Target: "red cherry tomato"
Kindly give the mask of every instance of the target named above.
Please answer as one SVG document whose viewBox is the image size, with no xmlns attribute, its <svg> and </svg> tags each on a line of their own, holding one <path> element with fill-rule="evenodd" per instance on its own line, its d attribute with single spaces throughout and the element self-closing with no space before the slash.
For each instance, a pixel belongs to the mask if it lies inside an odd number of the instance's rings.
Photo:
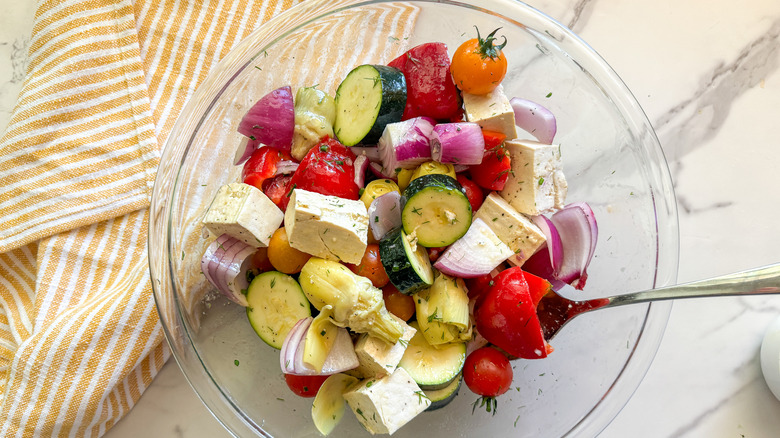
<svg viewBox="0 0 780 438">
<path fill-rule="evenodd" d="M 511 163 L 509 155 L 506 149 L 503 145 L 506 135 L 498 132 L 483 130 L 483 135 L 485 142 L 485 150 L 481 164 L 471 166 L 469 171 L 472 181 L 481 187 L 490 190 L 502 190 L 508 178 L 511 171 Z"/>
<path fill-rule="evenodd" d="M 426 248 L 427 250 L 430 262 L 436 262 L 438 259 L 444 252 L 447 248 L 448 247 L 428 247 L 430 248 Z"/>
<path fill-rule="evenodd" d="M 359 199 L 359 188 L 354 180 L 354 166 L 355 154 L 348 148 L 336 140 L 325 136 L 320 142 L 311 149 L 300 163 L 290 182 L 290 191 L 296 188 L 353 200 Z"/>
<path fill-rule="evenodd" d="M 460 183 L 464 190 L 465 194 L 471 205 L 472 211 L 475 212 L 479 209 L 482 204 L 484 200 L 484 195 L 481 189 L 478 185 L 462 174 L 457 174 L 457 181 Z"/>
<path fill-rule="evenodd" d="M 483 347 L 471 353 L 466 359 L 463 369 L 463 380 L 471 391 L 481 396 L 481 405 L 494 414 L 497 403 L 494 398 L 507 392 L 513 381 L 513 371 L 509 361 L 505 355 L 491 347 Z"/>
<path fill-rule="evenodd" d="M 285 374 L 285 381 L 292 392 L 302 397 L 314 397 L 328 376 L 301 376 L 290 374 Z"/>
<path fill-rule="evenodd" d="M 262 189 L 266 196 L 283 211 L 286 211 L 287 204 L 289 203 L 290 182 L 292 178 L 292 175 L 280 175 L 267 179 L 263 182 Z"/>
<path fill-rule="evenodd" d="M 528 359 L 537 359 L 546 357 L 548 352 L 539 319 L 536 313 L 537 304 L 531 294 L 523 271 L 518 266 L 504 270 L 493 279 L 494 283 L 480 299 L 481 301 L 474 311 L 476 326 L 480 334 L 492 344 L 500 348 L 513 356 Z"/>
<path fill-rule="evenodd" d="M 294 160 L 288 152 L 272 147 L 264 146 L 254 151 L 243 167 L 242 174 L 242 181 L 247 184 L 252 185 L 262 190 L 262 186 L 265 180 L 274 177 L 277 169 L 277 164 L 283 160 Z"/>
<path fill-rule="evenodd" d="M 376 288 L 381 288 L 388 284 L 390 280 L 389 279 L 380 258 L 379 248 L 379 244 L 368 244 L 360 263 L 357 265 L 351 264 L 347 264 L 347 267 L 353 272 L 358 275 L 368 278 Z"/>
</svg>

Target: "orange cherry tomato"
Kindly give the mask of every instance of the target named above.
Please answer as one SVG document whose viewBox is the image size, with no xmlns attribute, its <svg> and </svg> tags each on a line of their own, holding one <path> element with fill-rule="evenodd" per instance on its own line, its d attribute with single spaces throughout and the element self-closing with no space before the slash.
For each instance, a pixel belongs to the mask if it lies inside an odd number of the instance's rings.
<svg viewBox="0 0 780 438">
<path fill-rule="evenodd" d="M 270 239 L 267 251 L 268 258 L 272 266 L 279 271 L 288 274 L 294 274 L 300 272 L 303 266 L 309 259 L 311 255 L 296 249 L 290 246 L 284 226 L 276 230 Z"/>
<path fill-rule="evenodd" d="M 505 77 L 507 70 L 507 60 L 502 50 L 506 44 L 506 37 L 502 44 L 496 44 L 495 34 L 500 28 L 490 33 L 486 38 L 482 39 L 477 28 L 477 38 L 471 39 L 463 43 L 454 53 L 451 64 L 451 71 L 455 84 L 462 92 L 467 93 L 481 95 L 489 93 L 495 89 Z"/>
<path fill-rule="evenodd" d="M 410 295 L 406 295 L 399 292 L 392 283 L 388 283 L 383 289 L 383 297 L 387 310 L 402 320 L 407 321 L 415 314 L 415 305 L 413 297 Z"/>
<path fill-rule="evenodd" d="M 368 278 L 376 288 L 381 288 L 388 284 L 390 281 L 385 271 L 380 258 L 379 248 L 379 244 L 368 244 L 360 263 L 357 265 L 351 264 L 347 264 L 348 268 L 353 272 L 358 275 Z"/>
</svg>

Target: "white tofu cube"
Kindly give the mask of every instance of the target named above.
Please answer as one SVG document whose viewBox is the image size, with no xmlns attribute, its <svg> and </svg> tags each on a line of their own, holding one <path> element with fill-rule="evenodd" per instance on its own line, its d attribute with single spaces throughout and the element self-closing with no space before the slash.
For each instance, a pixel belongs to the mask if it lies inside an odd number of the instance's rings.
<svg viewBox="0 0 780 438">
<path fill-rule="evenodd" d="M 517 130 L 515 124 L 515 115 L 509 99 L 503 92 L 503 88 L 500 84 L 496 89 L 485 95 L 478 95 L 462 93 L 464 110 L 467 121 L 479 124 L 483 129 L 501 132 L 506 135 L 508 140 L 517 138 Z"/>
<path fill-rule="evenodd" d="M 359 264 L 367 248 L 368 225 L 368 216 L 365 204 L 358 200 L 349 200 L 299 189 L 294 189 L 284 217 L 284 224 L 290 246 L 299 250 L 321 258 L 355 264 Z"/>
<path fill-rule="evenodd" d="M 343 393 L 344 398 L 364 428 L 372 434 L 392 434 L 419 414 L 429 407 L 430 401 L 415 382 L 403 368 L 397 368 L 392 374 L 376 379 L 369 379 Z"/>
<path fill-rule="evenodd" d="M 415 329 L 399 318 L 395 318 L 402 326 L 404 331 L 400 339 L 394 344 L 389 343 L 379 338 L 366 334 L 361 335 L 355 345 L 355 350 L 360 364 L 357 370 L 362 376 L 369 377 L 378 377 L 389 374 L 394 372 L 404 353 L 409 342 L 416 332 Z"/>
<path fill-rule="evenodd" d="M 284 213 L 260 190 L 253 186 L 242 183 L 231 183 L 220 188 L 210 206 L 203 220 L 203 224 L 215 235 L 227 234 L 253 247 L 267 247 L 272 234 L 278 229 L 284 218 Z"/>
<path fill-rule="evenodd" d="M 499 192 L 500 196 L 519 212 L 531 216 L 553 212 L 562 208 L 564 204 L 568 186 L 562 170 L 562 163 L 559 145 L 550 145 L 528 140 L 512 140 L 504 143 L 510 155 L 512 170 L 503 190 Z"/>
<path fill-rule="evenodd" d="M 474 215 L 474 219 L 480 218 L 493 230 L 500 240 L 508 246 L 515 254 L 509 260 L 517 266 L 522 265 L 529 257 L 535 253 L 546 240 L 542 231 L 530 220 L 520 213 L 498 194 L 491 192 L 485 199 L 481 207 Z"/>
</svg>

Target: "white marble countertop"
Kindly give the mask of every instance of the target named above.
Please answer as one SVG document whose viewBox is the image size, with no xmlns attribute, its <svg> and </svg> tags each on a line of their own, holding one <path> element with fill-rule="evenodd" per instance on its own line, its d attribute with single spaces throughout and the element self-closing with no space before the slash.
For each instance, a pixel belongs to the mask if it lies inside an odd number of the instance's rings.
<svg viewBox="0 0 780 438">
<path fill-rule="evenodd" d="M 780 117 L 780 3 L 776 0 L 685 0 L 538 0 L 528 2 L 573 28 L 610 63 L 634 93 L 658 133 L 673 172 L 680 215 L 681 249 L 678 281 L 683 282 L 777 262 L 780 237 L 778 195 L 780 177 L 780 137 L 776 131 Z M 758 356 L 762 337 L 768 325 L 780 315 L 780 297 L 751 297 L 679 301 L 674 304 L 665 337 L 649 372 L 632 399 L 600 437 L 777 437 L 780 430 L 780 402 L 773 397 L 762 377 Z M 210 438 L 230 436 L 202 405 L 173 361 L 169 362 L 130 414 L 107 433 L 107 438 L 122 438 L 135 436 Z M 26 51 L 35 3 L 0 0 L 4 12 L 0 19 L 0 128 L 4 127 L 14 105 L 24 72 Z"/>
</svg>

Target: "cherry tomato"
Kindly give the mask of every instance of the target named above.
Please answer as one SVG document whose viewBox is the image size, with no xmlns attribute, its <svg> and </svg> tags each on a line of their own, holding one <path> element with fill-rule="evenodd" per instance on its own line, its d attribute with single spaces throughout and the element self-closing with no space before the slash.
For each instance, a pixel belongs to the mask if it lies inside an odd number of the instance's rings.
<svg viewBox="0 0 780 438">
<path fill-rule="evenodd" d="M 407 321 L 415 314 L 415 305 L 413 297 L 410 295 L 406 295 L 399 292 L 392 283 L 388 283 L 383 289 L 383 297 L 387 310 L 402 320 Z"/>
<path fill-rule="evenodd" d="M 294 160 L 288 152 L 272 147 L 264 146 L 254 151 L 243 167 L 242 172 L 242 179 L 244 183 L 252 185 L 262 190 L 264 181 L 275 176 L 278 163 L 283 160 Z"/>
<path fill-rule="evenodd" d="M 266 196 L 283 211 L 285 211 L 290 198 L 287 196 L 290 191 L 289 186 L 293 175 L 280 175 L 267 179 L 263 182 L 262 189 Z"/>
<path fill-rule="evenodd" d="M 477 28 L 477 38 L 469 40 L 460 45 L 453 55 L 451 66 L 452 76 L 457 87 L 465 93 L 481 95 L 487 94 L 494 90 L 505 77 L 507 70 L 507 60 L 502 51 L 506 44 L 506 37 L 502 44 L 495 44 L 496 40 L 495 35 L 499 29 L 494 30 L 486 38 L 482 39 Z"/>
<path fill-rule="evenodd" d="M 491 347 L 482 347 L 469 354 L 464 364 L 463 371 L 464 381 L 471 391 L 481 396 L 481 406 L 486 406 L 487 411 L 495 414 L 496 404 L 495 397 L 506 393 L 513 381 L 513 371 L 509 361 L 505 355 Z"/>
<path fill-rule="evenodd" d="M 448 247 L 430 247 L 425 249 L 427 249 L 427 250 L 430 262 L 436 262 L 438 259 L 444 252 L 447 248 Z"/>
<path fill-rule="evenodd" d="M 304 158 L 290 181 L 290 191 L 285 195 L 289 197 L 291 190 L 297 188 L 311 191 L 326 195 L 331 195 L 353 200 L 359 199 L 359 188 L 354 180 L 354 161 L 356 157 L 352 151 L 336 140 L 325 136 L 320 142 L 311 149 Z"/>
<path fill-rule="evenodd" d="M 511 163 L 509 154 L 503 144 L 506 135 L 498 132 L 483 130 L 483 136 L 485 140 L 485 150 L 481 164 L 471 166 L 469 171 L 472 181 L 484 189 L 493 190 L 502 190 L 509 177 L 511 170 Z"/>
<path fill-rule="evenodd" d="M 459 173 L 457 176 L 457 181 L 460 183 L 464 190 L 465 194 L 471 205 L 472 211 L 476 212 L 482 204 L 484 200 L 484 195 L 480 187 L 475 183 L 464 175 Z"/>
<path fill-rule="evenodd" d="M 385 271 L 380 258 L 379 248 L 379 244 L 368 244 L 360 263 L 356 265 L 352 264 L 346 264 L 349 269 L 356 274 L 365 277 L 369 279 L 376 288 L 381 288 L 388 284 L 390 280 Z"/>
<path fill-rule="evenodd" d="M 329 376 L 326 375 L 322 376 L 318 375 L 312 376 L 301 376 L 290 374 L 285 374 L 285 381 L 292 392 L 301 397 L 314 397 L 317 393 L 324 382 Z"/>
<path fill-rule="evenodd" d="M 276 230 L 270 239 L 267 251 L 267 255 L 270 262 L 276 270 L 288 274 L 294 274 L 300 272 L 303 266 L 309 259 L 311 255 L 296 249 L 290 246 L 284 226 Z"/>
<path fill-rule="evenodd" d="M 477 328 L 480 334 L 492 344 L 500 348 L 513 356 L 528 359 L 538 359 L 546 357 L 547 349 L 539 318 L 536 313 L 537 304 L 532 297 L 523 271 L 518 267 L 513 267 L 500 272 L 493 280 L 493 284 L 480 299 L 479 304 L 475 306 L 474 314 Z"/>
<path fill-rule="evenodd" d="M 488 289 L 493 285 L 493 275 L 490 273 L 477 277 L 464 279 L 468 290 L 468 297 L 471 299 L 478 299 L 483 296 Z"/>
<path fill-rule="evenodd" d="M 253 266 L 261 272 L 265 272 L 273 270 L 273 265 L 269 262 L 267 247 L 260 248 L 254 253 L 252 261 Z"/>
</svg>

